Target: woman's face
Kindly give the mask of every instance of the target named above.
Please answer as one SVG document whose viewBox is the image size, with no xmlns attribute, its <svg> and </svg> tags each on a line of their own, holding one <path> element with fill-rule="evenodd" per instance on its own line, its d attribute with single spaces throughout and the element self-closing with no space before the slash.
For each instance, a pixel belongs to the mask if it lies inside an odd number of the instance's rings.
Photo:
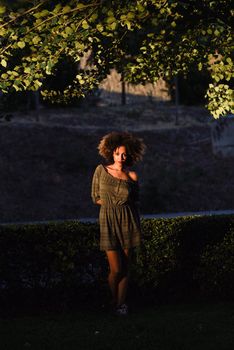
<svg viewBox="0 0 234 350">
<path fill-rule="evenodd" d="M 114 150 L 113 155 L 114 163 L 118 164 L 119 165 L 123 164 L 122 165 L 126 162 L 127 158 L 126 146 L 125 148 L 125 146 L 122 146 L 118 147 Z"/>
</svg>

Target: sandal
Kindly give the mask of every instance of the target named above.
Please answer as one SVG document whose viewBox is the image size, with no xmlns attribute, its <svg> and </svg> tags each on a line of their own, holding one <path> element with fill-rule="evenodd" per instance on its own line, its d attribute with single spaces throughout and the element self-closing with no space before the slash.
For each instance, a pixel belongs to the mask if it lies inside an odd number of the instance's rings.
<svg viewBox="0 0 234 350">
<path fill-rule="evenodd" d="M 116 310 L 116 315 L 124 316 L 128 315 L 128 306 L 125 304 L 121 304 L 123 305 L 118 306 Z"/>
</svg>

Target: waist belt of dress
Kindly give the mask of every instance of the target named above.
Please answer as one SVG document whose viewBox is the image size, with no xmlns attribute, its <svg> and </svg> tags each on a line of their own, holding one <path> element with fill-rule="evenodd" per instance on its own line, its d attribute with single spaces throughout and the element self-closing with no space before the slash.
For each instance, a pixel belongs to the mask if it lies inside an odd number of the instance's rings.
<svg viewBox="0 0 234 350">
<path fill-rule="evenodd" d="M 114 204 L 115 203 L 102 204 L 102 207 L 109 208 L 117 208 L 126 207 L 130 205 L 130 203 L 126 202 L 127 203 L 117 204 L 118 203 Z"/>
</svg>

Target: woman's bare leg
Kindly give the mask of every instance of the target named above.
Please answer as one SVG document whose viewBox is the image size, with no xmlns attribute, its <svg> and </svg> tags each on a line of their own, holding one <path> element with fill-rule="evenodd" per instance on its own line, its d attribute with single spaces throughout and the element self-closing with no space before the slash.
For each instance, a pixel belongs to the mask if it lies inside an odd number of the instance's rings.
<svg viewBox="0 0 234 350">
<path fill-rule="evenodd" d="M 109 264 L 110 270 L 110 272 L 108 278 L 109 286 L 112 294 L 113 302 L 116 306 L 118 303 L 118 295 L 119 283 L 121 279 L 121 256 L 119 251 L 115 250 L 108 250 L 106 252 Z"/>
<path fill-rule="evenodd" d="M 131 250 L 129 249 L 124 249 L 121 255 L 121 278 L 119 281 L 118 286 L 117 301 L 117 305 L 119 306 L 125 303 L 129 279 L 129 271 L 131 259 Z"/>
</svg>

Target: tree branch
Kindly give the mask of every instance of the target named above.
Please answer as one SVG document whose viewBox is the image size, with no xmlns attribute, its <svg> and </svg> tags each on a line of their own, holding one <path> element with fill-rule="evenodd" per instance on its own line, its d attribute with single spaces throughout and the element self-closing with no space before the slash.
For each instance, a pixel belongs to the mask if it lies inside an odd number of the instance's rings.
<svg viewBox="0 0 234 350">
<path fill-rule="evenodd" d="M 5 27 L 11 23 L 15 21 L 19 18 L 28 14 L 33 11 L 37 9 L 41 6 L 47 2 L 47 0 L 46 0 L 42 2 L 41 2 L 37 5 L 35 7 L 31 8 L 23 13 L 19 15 L 15 18 L 7 22 L 0 26 L 0 29 Z"/>
<path fill-rule="evenodd" d="M 65 13 L 61 13 L 57 14 L 54 15 L 49 18 L 48 18 L 37 25 L 33 27 L 27 32 L 25 33 L 27 34 L 34 30 L 38 27 L 39 27 L 45 23 L 46 23 L 50 21 L 54 18 L 64 15 L 66 15 L 77 11 L 80 10 L 78 7 L 75 8 Z M 91 7 L 96 6 L 101 4 L 101 2 L 96 2 L 98 3 L 92 4 L 86 5 L 86 6 L 82 8 L 82 10 L 85 9 L 88 7 Z M 84 20 L 83 18 L 82 22 Z"/>
</svg>

